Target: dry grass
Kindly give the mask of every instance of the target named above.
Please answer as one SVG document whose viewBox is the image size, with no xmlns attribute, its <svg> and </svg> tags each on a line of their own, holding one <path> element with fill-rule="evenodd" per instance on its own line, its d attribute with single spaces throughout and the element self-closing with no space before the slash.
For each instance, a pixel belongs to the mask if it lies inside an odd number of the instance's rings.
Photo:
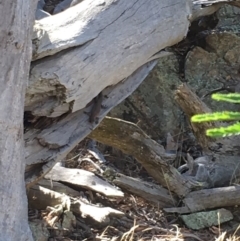
<svg viewBox="0 0 240 241">
<path fill-rule="evenodd" d="M 240 237 L 235 234 L 239 231 L 240 227 L 240 224 L 238 227 L 233 234 L 233 235 L 228 236 L 230 237 L 225 237 L 227 236 L 227 232 L 221 232 L 221 231 L 219 232 L 220 234 L 218 238 L 217 237 L 216 241 L 240 241 Z"/>
<path fill-rule="evenodd" d="M 182 222 L 177 215 L 164 213 L 162 210 L 136 195 L 125 192 L 125 196 L 122 200 L 113 199 L 109 200 L 97 194 L 92 201 L 100 203 L 104 206 L 109 206 L 125 213 L 125 217 L 113 219 L 107 228 L 94 227 L 91 223 L 85 223 L 85 220 L 81 217 L 77 217 L 78 222 L 74 230 L 68 233 L 64 232 L 61 233 L 58 227 L 61 227 L 61 216 L 55 214 L 49 210 L 45 210 L 41 219 L 48 222 L 47 225 L 48 229 L 54 238 L 51 240 L 70 240 L 75 241 L 79 240 L 114 241 L 186 241 L 190 240 L 205 241 L 240 241 L 240 237 L 237 236 L 238 227 L 231 236 L 225 230 L 220 228 L 220 225 L 207 229 L 196 231 L 185 228 Z M 118 170 L 129 176 L 136 177 L 145 178 L 146 174 L 144 170 L 142 170 L 138 163 L 129 157 L 117 152 L 111 151 L 107 153 L 104 152 L 104 147 L 98 144 L 98 148 L 104 153 L 109 165 L 117 165 Z M 74 150 L 68 156 L 66 163 L 67 167 L 80 168 L 94 172 L 98 172 L 98 169 L 91 162 L 79 162 L 79 158 L 83 159 L 89 156 L 86 150 L 88 140 L 85 140 Z M 33 214 L 34 218 L 36 218 L 35 212 Z"/>
</svg>

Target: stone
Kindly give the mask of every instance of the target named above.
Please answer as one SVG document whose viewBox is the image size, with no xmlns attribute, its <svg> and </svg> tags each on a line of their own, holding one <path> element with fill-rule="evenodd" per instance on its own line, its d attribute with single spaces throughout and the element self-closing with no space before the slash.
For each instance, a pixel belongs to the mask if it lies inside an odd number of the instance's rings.
<svg viewBox="0 0 240 241">
<path fill-rule="evenodd" d="M 187 227 L 191 229 L 198 230 L 208 227 L 215 226 L 215 225 L 218 226 L 218 225 L 231 220 L 233 219 L 233 216 L 231 212 L 227 210 L 222 208 L 223 209 L 212 210 L 214 211 L 209 211 L 194 213 L 186 215 L 181 215 L 182 220 L 183 220 Z"/>
</svg>

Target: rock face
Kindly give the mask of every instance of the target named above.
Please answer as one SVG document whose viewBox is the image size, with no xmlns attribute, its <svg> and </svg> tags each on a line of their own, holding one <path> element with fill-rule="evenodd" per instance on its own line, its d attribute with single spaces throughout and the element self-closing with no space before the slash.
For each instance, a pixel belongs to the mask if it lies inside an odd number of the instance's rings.
<svg viewBox="0 0 240 241">
<path fill-rule="evenodd" d="M 151 73 L 134 93 L 122 103 L 110 112 L 110 116 L 118 117 L 136 123 L 154 139 L 158 140 L 169 131 L 176 133 L 180 130 L 179 121 L 181 117 L 181 112 L 174 102 L 173 92 L 181 82 L 179 78 L 178 69 L 179 69 L 177 57 L 173 55 L 159 61 L 157 65 Z"/>
<path fill-rule="evenodd" d="M 185 73 L 190 85 L 191 85 L 200 96 L 204 96 L 214 90 L 221 89 L 227 91 L 236 92 L 240 92 L 240 82 L 239 67 L 240 61 L 239 57 L 237 53 L 240 49 L 240 38 L 236 34 L 232 33 L 224 32 L 220 32 L 222 33 L 212 34 L 206 37 L 206 50 L 199 47 L 194 48 L 188 55 L 186 61 L 186 71 Z M 224 103 L 212 101 L 210 95 L 209 95 L 204 98 L 204 101 L 214 110 L 222 110 L 227 109 L 236 111 L 236 105 L 231 105 Z"/>
</svg>

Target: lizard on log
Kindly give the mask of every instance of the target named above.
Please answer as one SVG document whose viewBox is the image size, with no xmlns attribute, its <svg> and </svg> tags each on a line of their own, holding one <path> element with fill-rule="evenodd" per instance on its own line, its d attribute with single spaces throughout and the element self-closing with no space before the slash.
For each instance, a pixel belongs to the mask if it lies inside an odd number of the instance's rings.
<svg viewBox="0 0 240 241">
<path fill-rule="evenodd" d="M 93 106 L 89 116 L 89 121 L 92 125 L 93 123 L 97 124 L 98 122 L 98 116 L 100 112 L 102 106 L 103 96 L 102 92 L 100 92 L 93 100 Z"/>
</svg>

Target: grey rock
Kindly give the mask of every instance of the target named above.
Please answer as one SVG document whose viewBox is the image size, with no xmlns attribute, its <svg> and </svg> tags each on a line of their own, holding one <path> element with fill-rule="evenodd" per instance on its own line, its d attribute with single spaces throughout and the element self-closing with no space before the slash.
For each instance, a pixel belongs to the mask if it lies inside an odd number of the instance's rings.
<svg viewBox="0 0 240 241">
<path fill-rule="evenodd" d="M 32 232 L 33 237 L 35 241 L 48 241 L 48 239 L 50 236 L 50 234 L 47 228 L 45 227 L 44 226 L 40 220 L 35 220 L 37 221 L 30 221 L 29 224 L 30 228 Z"/>
<path fill-rule="evenodd" d="M 233 216 L 231 212 L 227 210 L 222 208 L 217 210 L 205 212 L 200 212 L 187 215 L 181 215 L 182 220 L 183 220 L 187 227 L 191 229 L 198 230 L 208 227 L 210 227 L 214 225 L 218 225 L 225 222 L 229 221 L 233 219 Z"/>
<path fill-rule="evenodd" d="M 64 211 L 62 226 L 62 227 L 64 230 L 73 231 L 73 230 L 76 225 L 76 218 L 71 211 L 65 210 L 67 211 Z"/>
</svg>

